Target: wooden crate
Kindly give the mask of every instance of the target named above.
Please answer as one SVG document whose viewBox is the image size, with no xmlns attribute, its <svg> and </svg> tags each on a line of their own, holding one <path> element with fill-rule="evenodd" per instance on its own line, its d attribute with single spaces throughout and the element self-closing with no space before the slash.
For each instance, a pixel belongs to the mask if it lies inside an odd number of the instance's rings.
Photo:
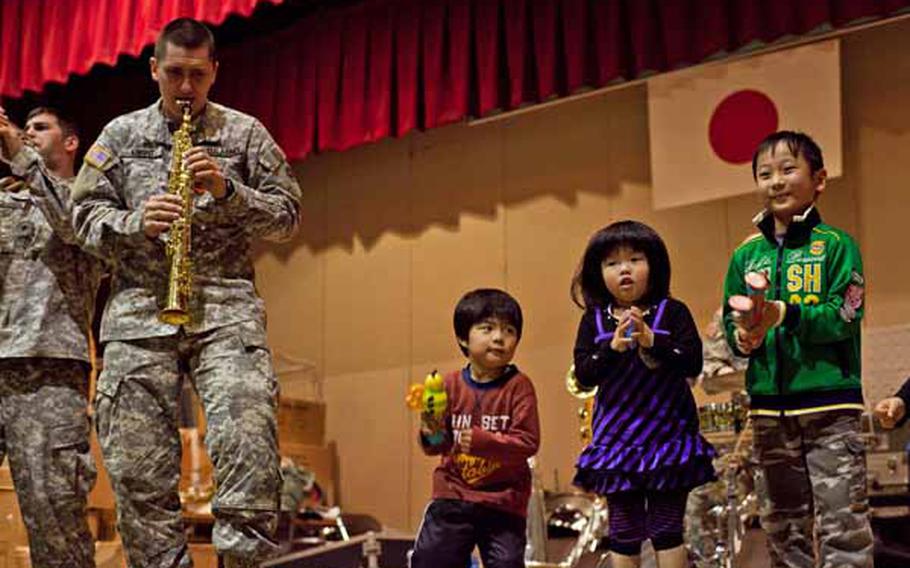
<svg viewBox="0 0 910 568">
<path fill-rule="evenodd" d="M 315 401 L 287 398 L 282 397 L 279 403 L 278 416 L 279 443 L 304 444 L 319 446 L 324 445 L 325 429 L 326 407 L 324 403 Z"/>
</svg>

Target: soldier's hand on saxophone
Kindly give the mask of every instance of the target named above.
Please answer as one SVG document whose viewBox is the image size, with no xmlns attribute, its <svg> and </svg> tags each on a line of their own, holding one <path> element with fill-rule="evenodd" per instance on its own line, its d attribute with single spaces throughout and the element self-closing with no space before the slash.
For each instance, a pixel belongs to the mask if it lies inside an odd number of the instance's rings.
<svg viewBox="0 0 910 568">
<path fill-rule="evenodd" d="M 152 196 L 145 202 L 142 215 L 144 232 L 148 238 L 155 238 L 168 230 L 173 222 L 180 218 L 182 211 L 182 202 L 179 196 L 172 194 L 159 194 Z"/>
<path fill-rule="evenodd" d="M 204 147 L 196 146 L 186 153 L 184 157 L 186 167 L 192 173 L 195 183 L 195 189 L 210 192 L 215 199 L 222 199 L 226 196 L 227 190 L 227 184 L 220 167 L 217 161 L 210 156 Z"/>
</svg>

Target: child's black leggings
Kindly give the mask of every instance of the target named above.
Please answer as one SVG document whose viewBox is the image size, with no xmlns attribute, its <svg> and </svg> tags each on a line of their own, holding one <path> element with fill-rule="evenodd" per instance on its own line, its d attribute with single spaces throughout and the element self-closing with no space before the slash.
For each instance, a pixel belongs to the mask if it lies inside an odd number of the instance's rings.
<svg viewBox="0 0 910 568">
<path fill-rule="evenodd" d="M 670 492 L 650 491 L 631 491 L 607 495 L 610 535 L 610 549 L 617 553 L 628 556 L 635 556 L 640 554 L 642 542 L 646 539 L 650 539 L 654 550 L 667 550 L 683 544 L 683 523 L 688 493 L 688 489 Z"/>
</svg>

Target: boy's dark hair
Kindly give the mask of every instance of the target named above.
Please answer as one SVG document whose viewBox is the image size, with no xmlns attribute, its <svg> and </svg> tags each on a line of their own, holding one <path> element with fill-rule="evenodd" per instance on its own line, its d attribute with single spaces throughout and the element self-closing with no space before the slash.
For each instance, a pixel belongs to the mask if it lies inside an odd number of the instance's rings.
<svg viewBox="0 0 910 568">
<path fill-rule="evenodd" d="M 27 115 L 26 122 L 38 115 L 43 114 L 47 114 L 55 117 L 65 137 L 66 136 L 74 136 L 79 137 L 79 133 L 78 128 L 75 122 L 71 117 L 55 107 L 41 106 L 32 109 Z"/>
<path fill-rule="evenodd" d="M 473 290 L 467 293 L 460 299 L 455 308 L 453 321 L 456 337 L 467 343 L 470 330 L 472 326 L 489 318 L 496 318 L 515 327 L 519 340 L 522 334 L 523 318 L 519 303 L 510 294 L 498 289 L 485 288 Z M 468 350 L 459 343 L 459 347 L 464 355 L 468 355 Z"/>
<path fill-rule="evenodd" d="M 602 270 L 602 262 L 614 250 L 623 246 L 642 253 L 646 256 L 649 267 L 648 286 L 642 299 L 642 303 L 653 304 L 668 296 L 671 271 L 669 256 L 664 242 L 652 228 L 640 222 L 629 220 L 623 220 L 611 224 L 599 230 L 591 237 L 571 284 L 571 298 L 581 308 L 605 307 L 613 302 L 614 298 L 605 285 Z"/>
<path fill-rule="evenodd" d="M 216 61 L 214 36 L 206 25 L 192 18 L 178 18 L 168 23 L 159 34 L 155 44 L 154 54 L 156 59 L 160 62 L 164 60 L 168 43 L 187 49 L 194 49 L 203 46 L 208 47 L 210 61 Z"/>
<path fill-rule="evenodd" d="M 822 152 L 818 144 L 806 133 L 785 130 L 776 132 L 766 137 L 758 146 L 753 155 L 752 166 L 753 179 L 757 180 L 757 163 L 760 156 L 766 152 L 774 153 L 779 143 L 784 143 L 795 158 L 802 156 L 810 167 L 810 173 L 813 174 L 824 168 Z"/>
</svg>

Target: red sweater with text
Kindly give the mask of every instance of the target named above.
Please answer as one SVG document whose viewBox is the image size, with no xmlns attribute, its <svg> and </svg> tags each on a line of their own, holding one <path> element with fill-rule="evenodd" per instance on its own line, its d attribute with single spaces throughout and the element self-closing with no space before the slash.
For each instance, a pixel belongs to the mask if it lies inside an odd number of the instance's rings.
<svg viewBox="0 0 910 568">
<path fill-rule="evenodd" d="M 441 455 L 440 463 L 433 473 L 433 499 L 454 499 L 481 504 L 520 516 L 526 516 L 531 487 L 531 475 L 527 460 L 537 452 L 540 439 L 540 429 L 535 390 L 529 378 L 511 364 L 500 378 L 487 383 L 477 383 L 471 377 L 469 367 L 446 374 L 445 387 L 448 399 L 445 442 L 432 447 L 421 435 L 420 439 L 423 451 L 429 455 Z M 457 442 L 460 430 L 472 430 L 470 454 L 461 453 Z"/>
</svg>

